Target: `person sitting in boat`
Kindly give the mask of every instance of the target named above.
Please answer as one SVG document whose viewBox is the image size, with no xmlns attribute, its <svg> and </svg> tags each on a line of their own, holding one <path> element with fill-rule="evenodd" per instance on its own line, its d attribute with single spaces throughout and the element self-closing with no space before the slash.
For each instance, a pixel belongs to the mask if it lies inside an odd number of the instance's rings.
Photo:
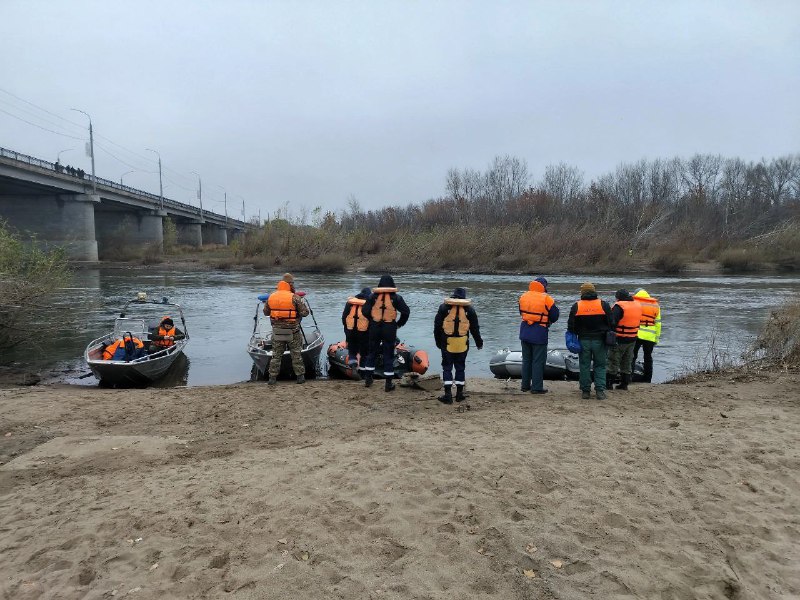
<svg viewBox="0 0 800 600">
<path fill-rule="evenodd" d="M 342 314 L 342 320 L 348 352 L 348 365 L 353 373 L 358 373 L 359 377 L 363 375 L 363 369 L 369 349 L 369 337 L 368 333 L 369 321 L 361 310 L 372 292 L 369 287 L 365 287 L 353 297 L 348 298 Z"/>
<path fill-rule="evenodd" d="M 102 359 L 109 361 L 132 361 L 145 355 L 144 343 L 140 339 L 135 337 L 130 333 L 126 333 L 119 339 L 106 346 L 103 350 Z"/>
<path fill-rule="evenodd" d="M 465 363 L 469 347 L 468 339 L 471 333 L 479 350 L 484 346 L 480 331 L 477 313 L 472 306 L 470 300 L 466 298 L 466 288 L 457 287 L 451 297 L 446 299 L 440 306 L 434 319 L 434 336 L 437 348 L 441 349 L 444 393 L 438 400 L 448 405 L 453 403 L 452 386 L 456 386 L 456 403 L 465 400 L 464 390 L 465 384 Z M 455 369 L 455 377 L 452 376 Z"/>
<path fill-rule="evenodd" d="M 287 348 L 290 353 L 293 370 L 298 384 L 305 384 L 305 368 L 302 357 L 303 335 L 300 326 L 301 319 L 309 314 L 309 308 L 305 301 L 293 291 L 294 285 L 294 277 L 288 272 L 277 285 L 276 291 L 271 293 L 264 305 L 263 311 L 264 315 L 269 316 L 272 327 L 272 359 L 269 364 L 269 375 L 268 384 L 272 385 L 277 383 L 277 376 L 280 370 L 283 354 Z"/>
<path fill-rule="evenodd" d="M 158 327 L 151 331 L 150 336 L 152 351 L 159 351 L 174 346 L 176 340 L 180 340 L 185 338 L 185 334 L 179 329 L 175 327 L 173 320 L 170 316 L 164 316 L 160 322 Z"/>
<path fill-rule="evenodd" d="M 403 298 L 399 295 L 392 276 L 388 274 L 381 276 L 378 287 L 372 289 L 372 293 L 362 308 L 362 313 L 369 319 L 369 352 L 363 368 L 366 388 L 372 386 L 376 358 L 382 346 L 384 376 L 385 380 L 385 391 L 390 392 L 396 388 L 392 380 L 394 376 L 393 368 L 397 330 L 405 325 L 410 315 L 410 310 Z"/>
</svg>

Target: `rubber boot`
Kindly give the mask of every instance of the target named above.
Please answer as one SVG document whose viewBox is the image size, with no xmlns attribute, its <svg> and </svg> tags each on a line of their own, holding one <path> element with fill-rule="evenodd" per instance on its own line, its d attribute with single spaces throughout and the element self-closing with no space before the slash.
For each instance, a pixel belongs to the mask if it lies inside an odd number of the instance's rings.
<svg viewBox="0 0 800 600">
<path fill-rule="evenodd" d="M 297 384 L 304 384 L 306 380 L 304 375 L 302 374 L 297 376 L 296 381 Z"/>
<path fill-rule="evenodd" d="M 459 384 L 457 385 L 456 386 L 456 393 L 455 400 L 456 402 L 460 402 L 465 401 L 466 397 L 464 393 L 464 386 L 463 384 Z"/>
<path fill-rule="evenodd" d="M 611 391 L 614 389 L 614 385 L 616 377 L 616 374 L 607 373 L 606 376 L 606 386 L 605 386 L 607 391 Z"/>
<path fill-rule="evenodd" d="M 452 385 L 444 385 L 444 395 L 437 398 L 439 401 L 445 404 L 453 404 L 452 391 Z"/>
<path fill-rule="evenodd" d="M 373 372 L 370 370 L 365 370 L 364 380 L 365 384 L 365 387 L 369 387 L 372 385 L 373 381 Z"/>
<path fill-rule="evenodd" d="M 270 376 L 268 380 L 268 385 L 274 385 L 278 382 L 277 381 L 276 377 Z"/>
<path fill-rule="evenodd" d="M 625 373 L 621 374 L 621 383 L 616 386 L 617 391 L 618 390 L 628 390 L 628 385 L 630 382 L 631 375 L 629 374 L 623 374 Z"/>
<path fill-rule="evenodd" d="M 395 385 L 392 378 L 393 377 L 387 376 L 385 380 L 385 392 L 390 392 L 394 390 L 396 386 Z"/>
</svg>

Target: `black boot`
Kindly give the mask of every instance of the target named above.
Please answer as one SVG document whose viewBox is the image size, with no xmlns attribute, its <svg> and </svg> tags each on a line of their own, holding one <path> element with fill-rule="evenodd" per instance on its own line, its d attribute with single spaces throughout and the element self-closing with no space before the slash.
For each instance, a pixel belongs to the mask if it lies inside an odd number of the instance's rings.
<svg viewBox="0 0 800 600">
<path fill-rule="evenodd" d="M 372 385 L 373 381 L 373 372 L 370 370 L 365 370 L 364 380 L 365 384 L 365 387 L 369 387 Z"/>
<path fill-rule="evenodd" d="M 621 374 L 621 383 L 616 386 L 617 391 L 618 390 L 628 390 L 628 384 L 630 383 L 631 375 L 629 374 L 623 374 L 625 373 Z"/>
<path fill-rule="evenodd" d="M 385 392 L 389 392 L 394 390 L 396 386 L 395 385 L 391 376 L 386 376 L 385 383 Z"/>
<path fill-rule="evenodd" d="M 616 378 L 616 374 L 607 373 L 606 376 L 606 385 L 605 387 L 607 391 L 610 391 L 614 389 L 614 385 Z"/>
<path fill-rule="evenodd" d="M 452 393 L 452 385 L 444 385 L 444 395 L 437 398 L 439 401 L 445 404 L 453 404 Z"/>
<path fill-rule="evenodd" d="M 464 393 L 464 385 L 462 384 L 457 384 L 456 387 L 456 393 L 455 400 L 456 402 L 460 402 L 465 401 L 466 397 Z"/>
</svg>

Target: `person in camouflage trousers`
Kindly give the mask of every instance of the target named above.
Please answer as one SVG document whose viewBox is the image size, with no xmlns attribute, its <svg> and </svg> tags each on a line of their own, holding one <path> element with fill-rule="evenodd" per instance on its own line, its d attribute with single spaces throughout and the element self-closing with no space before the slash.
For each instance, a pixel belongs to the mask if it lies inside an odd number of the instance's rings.
<svg viewBox="0 0 800 600">
<path fill-rule="evenodd" d="M 277 286 L 277 290 L 271 294 L 264 306 L 264 314 L 270 317 L 272 328 L 272 359 L 269 365 L 269 385 L 276 384 L 284 352 L 288 349 L 290 353 L 297 384 L 305 384 L 305 368 L 302 358 L 303 336 L 300 326 L 301 319 L 309 314 L 308 306 L 302 298 L 294 293 L 294 278 L 287 272 Z"/>
</svg>

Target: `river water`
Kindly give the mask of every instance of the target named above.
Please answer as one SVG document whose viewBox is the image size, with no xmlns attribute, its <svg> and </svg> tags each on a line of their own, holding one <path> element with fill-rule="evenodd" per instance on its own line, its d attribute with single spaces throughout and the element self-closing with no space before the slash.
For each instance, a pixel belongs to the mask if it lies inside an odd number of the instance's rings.
<svg viewBox="0 0 800 600">
<path fill-rule="evenodd" d="M 251 362 L 245 348 L 252 330 L 258 294 L 274 289 L 279 276 L 239 272 L 155 271 L 149 268 L 103 269 L 78 270 L 69 288 L 63 290 L 52 310 L 42 318 L 62 319 L 68 324 L 53 343 L 46 343 L 47 355 L 16 357 L 19 363 L 33 364 L 70 383 L 98 385 L 93 376 L 79 378 L 88 371 L 81 358 L 87 342 L 110 331 L 121 304 L 143 290 L 152 298 L 167 297 L 183 306 L 191 339 L 186 351 L 188 360 L 166 385 L 206 385 L 238 382 L 249 379 Z M 591 277 L 601 297 L 613 303 L 614 291 L 622 286 L 632 291 L 642 286 L 661 301 L 664 333 L 654 353 L 654 381 L 661 382 L 706 360 L 710 344 L 737 359 L 761 329 L 771 309 L 800 294 L 800 276 L 737 277 L 661 277 L 617 275 Z M 439 372 L 440 359 L 432 337 L 432 321 L 440 302 L 457 286 L 466 287 L 479 316 L 485 346 L 480 352 L 472 345 L 467 362 L 467 376 L 491 377 L 488 361 L 496 351 L 505 348 L 519 349 L 517 298 L 527 287 L 530 277 L 510 275 L 415 274 L 394 276 L 397 285 L 411 310 L 411 319 L 398 335 L 402 340 L 428 351 L 431 358 L 430 374 Z M 328 345 L 344 338 L 340 319 L 345 299 L 365 286 L 377 285 L 378 276 L 359 274 L 329 275 L 297 274 L 296 288 L 305 292 Z M 548 275 L 549 290 L 562 312 L 562 318 L 551 327 L 550 348 L 563 348 L 568 313 L 586 277 Z"/>
</svg>

